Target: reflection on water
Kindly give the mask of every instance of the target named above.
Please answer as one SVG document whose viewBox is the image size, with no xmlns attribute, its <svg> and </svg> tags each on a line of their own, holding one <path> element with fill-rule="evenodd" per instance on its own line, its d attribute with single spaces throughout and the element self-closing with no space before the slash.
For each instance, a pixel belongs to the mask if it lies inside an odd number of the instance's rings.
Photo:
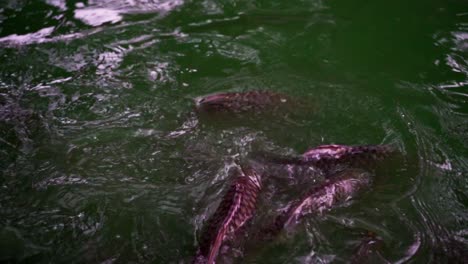
<svg viewBox="0 0 468 264">
<path fill-rule="evenodd" d="M 355 257 L 356 247 L 366 241 L 363 232 L 375 233 L 383 244 L 368 258 L 393 262 L 466 263 L 468 239 L 467 218 L 468 194 L 467 183 L 468 159 L 467 100 L 468 66 L 466 58 L 468 35 L 463 3 L 456 1 L 369 3 L 362 1 L 357 3 L 313 1 L 246 1 L 77 1 L 48 0 L 44 1 L 5 1 L 0 3 L 0 187 L 0 262 L 132 262 L 147 263 L 188 262 L 195 253 L 199 233 L 231 182 L 233 169 L 259 150 L 290 156 L 322 144 L 364 145 L 394 143 L 402 154 L 401 160 L 386 163 L 370 172 L 373 182 L 367 191 L 350 202 L 322 214 L 304 217 L 292 233 L 285 233 L 273 242 L 244 247 L 242 261 L 260 263 L 313 263 L 346 262 Z M 270 90 L 299 98 L 311 105 L 311 109 L 296 115 L 285 114 L 233 121 L 228 117 L 216 120 L 199 119 L 194 110 L 192 98 L 218 92 L 238 92 L 248 90 Z M 252 234 L 302 191 L 305 184 L 320 183 L 322 177 L 306 180 L 277 177 L 268 184 L 259 202 L 257 218 L 251 223 Z M 283 172 L 284 168 L 272 166 L 264 169 L 272 174 Z"/>
</svg>

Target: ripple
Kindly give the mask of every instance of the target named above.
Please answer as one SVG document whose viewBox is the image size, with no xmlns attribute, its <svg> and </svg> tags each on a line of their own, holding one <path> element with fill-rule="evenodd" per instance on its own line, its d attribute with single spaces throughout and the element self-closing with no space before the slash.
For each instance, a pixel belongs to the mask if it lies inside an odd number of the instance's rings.
<svg viewBox="0 0 468 264">
<path fill-rule="evenodd" d="M 123 27 L 127 27 L 141 22 L 146 23 L 146 21 L 124 23 L 120 25 L 125 19 L 123 15 L 127 14 L 150 13 L 155 13 L 159 14 L 158 18 L 163 17 L 185 3 L 181 0 L 174 1 L 170 0 L 157 0 L 155 1 L 88 1 L 87 6 L 80 2 L 77 3 L 74 10 L 74 18 L 92 27 L 91 29 L 78 30 L 73 23 L 67 23 L 69 33 L 62 34 L 63 30 L 58 26 L 49 26 L 27 34 L 13 34 L 6 36 L 0 38 L 0 45 L 10 47 L 14 47 L 35 44 L 62 42 L 88 37 L 102 32 L 106 29 L 105 24 L 117 24 L 115 28 Z M 59 9 L 55 18 L 60 21 L 67 22 L 67 18 L 64 18 L 64 14 L 69 11 L 65 1 L 57 0 L 48 0 L 46 3 Z"/>
<path fill-rule="evenodd" d="M 36 185 L 40 188 L 43 188 L 47 186 L 56 185 L 65 185 L 84 184 L 88 184 L 89 182 L 85 179 L 77 175 L 62 175 L 64 176 L 59 176 L 54 178 L 46 179 L 48 180 L 39 183 Z"/>
<path fill-rule="evenodd" d="M 360 242 L 362 230 L 369 230 L 381 237 L 385 247 L 375 254 L 391 262 L 432 262 L 462 252 L 467 243 L 467 183 L 468 159 L 465 154 L 468 144 L 467 115 L 467 26 L 461 4 L 430 3 L 424 10 L 417 1 L 409 5 L 312 1 L 249 1 L 92 0 L 77 2 L 61 0 L 25 1 L 8 0 L 0 9 L 0 55 L 2 59 L 0 75 L 0 166 L 1 170 L 0 246 L 6 253 L 0 259 L 12 262 L 97 262 L 174 263 L 194 253 L 196 235 L 217 206 L 239 163 L 250 159 L 249 154 L 258 149 L 291 156 L 321 143 L 362 144 L 395 143 L 403 155 L 373 171 L 374 184 L 368 191 L 351 203 L 320 215 L 307 217 L 297 228 L 270 244 L 262 244 L 245 253 L 245 262 L 265 263 L 290 262 L 346 262 L 353 253 L 351 248 Z M 314 109 L 297 116 L 292 115 L 235 123 L 223 120 L 210 123 L 195 118 L 191 98 L 213 92 L 255 90 L 259 89 L 283 92 L 310 102 Z M 309 180 L 282 178 L 267 186 L 252 228 L 258 228 L 303 189 L 305 184 L 316 184 L 321 178 Z M 271 167 L 264 172 L 280 174 L 286 169 Z M 397 17 L 381 16 L 384 9 Z"/>
</svg>

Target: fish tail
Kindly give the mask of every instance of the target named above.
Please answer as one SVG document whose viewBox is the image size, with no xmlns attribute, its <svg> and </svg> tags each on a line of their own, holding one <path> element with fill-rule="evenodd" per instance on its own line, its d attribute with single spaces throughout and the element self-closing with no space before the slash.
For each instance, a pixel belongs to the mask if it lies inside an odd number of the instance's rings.
<svg viewBox="0 0 468 264">
<path fill-rule="evenodd" d="M 225 228 L 222 229 L 217 235 L 210 252 L 209 255 L 208 259 L 207 264 L 213 264 L 215 259 L 218 254 L 220 248 L 225 234 Z"/>
</svg>

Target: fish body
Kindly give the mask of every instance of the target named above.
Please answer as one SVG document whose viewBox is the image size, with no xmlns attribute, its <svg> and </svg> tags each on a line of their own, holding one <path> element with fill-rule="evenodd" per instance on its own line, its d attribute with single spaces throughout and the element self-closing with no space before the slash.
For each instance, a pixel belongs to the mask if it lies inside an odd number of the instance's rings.
<svg viewBox="0 0 468 264">
<path fill-rule="evenodd" d="M 256 156 L 265 161 L 280 164 L 292 166 L 311 166 L 323 170 L 327 170 L 337 165 L 343 164 L 354 165 L 370 165 L 374 162 L 385 158 L 396 150 L 390 145 L 369 145 L 357 146 L 339 145 L 333 144 L 335 145 L 323 145 L 310 149 L 301 155 L 297 156 L 282 156 L 269 153 L 258 152 Z"/>
<path fill-rule="evenodd" d="M 309 150 L 302 154 L 301 163 L 314 165 L 319 168 L 325 168 L 325 169 L 338 164 L 367 165 L 374 161 L 382 160 L 384 158 L 388 156 L 395 151 L 393 147 L 389 145 L 365 145 L 359 146 L 337 145 L 322 145 Z"/>
<path fill-rule="evenodd" d="M 264 232 L 270 238 L 280 232 L 284 229 L 295 224 L 304 215 L 312 213 L 321 213 L 334 207 L 351 199 L 359 192 L 370 186 L 370 176 L 365 171 L 354 169 L 349 169 L 330 177 L 323 183 L 313 187 L 309 190 L 299 199 L 290 204 L 283 212 L 283 213 L 277 216 L 272 224 L 265 229 Z"/>
<path fill-rule="evenodd" d="M 322 145 L 315 148 L 310 149 L 303 154 L 302 153 L 303 161 L 306 162 L 317 161 L 323 159 L 331 159 L 338 160 L 342 159 L 358 157 L 367 158 L 379 158 L 385 156 L 394 151 L 394 149 L 389 145 L 371 145 L 353 146 L 332 144 L 330 145 Z"/>
<path fill-rule="evenodd" d="M 270 91 L 264 91 L 260 90 L 258 91 L 236 92 L 225 92 L 212 94 L 195 98 L 195 106 L 197 111 L 205 113 L 214 112 L 230 112 L 237 113 L 255 111 L 262 111 L 268 109 L 276 108 L 286 104 L 291 101 L 290 97 L 283 94 Z"/>
<path fill-rule="evenodd" d="M 252 217 L 256 208 L 257 198 L 261 188 L 261 182 L 260 175 L 252 169 L 243 169 L 243 175 L 237 177 L 224 196 L 216 211 L 208 221 L 202 233 L 197 254 L 193 263 L 202 264 L 200 263 L 213 264 L 224 241 L 229 238 L 233 238 L 238 230 L 246 224 Z"/>
</svg>

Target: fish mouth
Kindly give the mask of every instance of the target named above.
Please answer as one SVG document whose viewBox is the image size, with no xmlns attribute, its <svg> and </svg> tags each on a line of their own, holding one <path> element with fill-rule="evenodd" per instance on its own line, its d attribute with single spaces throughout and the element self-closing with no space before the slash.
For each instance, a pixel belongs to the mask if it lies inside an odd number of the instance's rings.
<svg viewBox="0 0 468 264">
<path fill-rule="evenodd" d="M 216 93 L 212 94 L 200 96 L 193 98 L 195 105 L 197 108 L 201 108 L 205 105 L 214 105 L 218 102 L 223 100 L 225 95 L 227 95 L 224 93 Z"/>
<path fill-rule="evenodd" d="M 202 103 L 203 103 L 204 99 L 204 97 L 203 96 L 200 96 L 193 98 L 194 103 L 197 108 L 199 108 Z"/>
</svg>

